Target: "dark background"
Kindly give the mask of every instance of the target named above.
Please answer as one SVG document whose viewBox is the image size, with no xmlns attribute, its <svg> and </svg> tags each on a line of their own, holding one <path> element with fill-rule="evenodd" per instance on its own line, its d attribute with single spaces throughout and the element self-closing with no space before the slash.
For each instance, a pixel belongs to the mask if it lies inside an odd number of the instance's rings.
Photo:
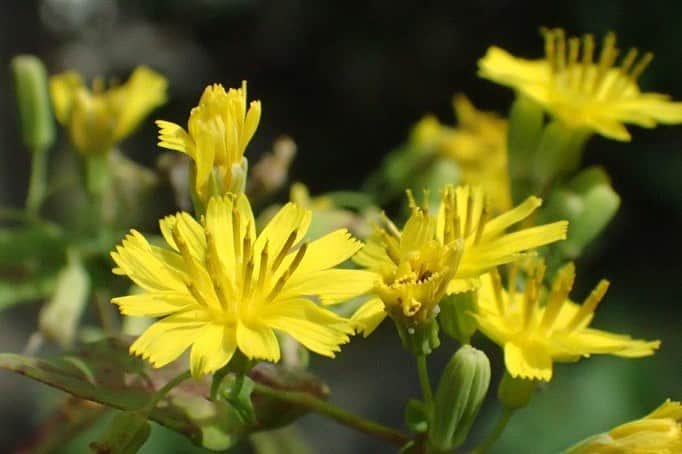
<svg viewBox="0 0 682 454">
<path fill-rule="evenodd" d="M 505 113 L 513 93 L 476 77 L 476 63 L 489 45 L 496 44 L 520 56 L 534 58 L 543 55 L 539 26 L 562 26 L 571 34 L 617 32 L 621 49 L 633 46 L 656 53 L 653 63 L 640 80 L 642 88 L 682 98 L 680 54 L 682 6 L 677 2 L 603 1 L 501 1 L 369 2 L 169 0 L 165 1 L 60 0 L 14 1 L 0 3 L 0 60 L 5 67 L 16 53 L 34 53 L 44 59 L 50 73 L 74 68 L 89 78 L 99 73 L 124 79 L 137 64 L 148 64 L 170 79 L 170 101 L 152 116 L 183 124 L 205 85 L 214 82 L 236 87 L 243 78 L 249 81 L 249 97 L 263 102 L 263 118 L 247 154 L 252 158 L 269 149 L 274 138 L 286 133 L 297 141 L 299 153 L 292 169 L 292 179 L 304 181 L 314 192 L 358 188 L 387 152 L 404 141 L 411 125 L 427 112 L 436 113 L 443 122 L 452 122 L 451 96 L 464 91 L 479 107 Z M 663 339 L 662 351 L 652 358 L 636 361 L 594 357 L 578 365 L 558 366 L 555 379 L 530 407 L 515 417 L 498 446 L 498 452 L 527 452 L 556 452 L 584 436 L 647 413 L 667 397 L 682 398 L 682 356 L 680 349 L 682 218 L 682 126 L 643 130 L 632 127 L 633 143 L 625 144 L 594 138 L 588 145 L 585 163 L 605 165 L 624 203 L 614 222 L 578 266 L 577 296 L 582 296 L 603 276 L 613 283 L 595 325 L 640 337 Z M 374 337 L 352 342 L 337 361 L 315 360 L 313 366 L 331 385 L 335 402 L 392 425 L 401 425 L 404 397 L 419 395 L 412 359 L 400 349 L 387 323 Z M 25 196 L 29 159 L 19 141 L 9 70 L 2 70 L 0 82 L 0 204 L 18 206 Z M 43 388 L 4 373 L 0 374 L 0 446 L 11 446 L 39 420 L 42 400 L 55 398 Z M 302 423 L 315 451 L 333 453 L 391 451 L 384 446 L 312 415 Z M 0 351 L 19 351 L 35 318 L 36 308 L 0 313 Z M 152 166 L 156 156 L 156 131 L 149 119 L 121 148 L 140 163 Z M 185 442 L 158 429 L 145 452 L 188 452 Z M 486 432 L 499 409 L 492 400 L 482 413 L 479 432 Z M 447 343 L 432 360 L 435 375 L 455 346 Z M 497 350 L 479 339 L 489 353 Z M 65 451 L 79 452 L 79 447 L 66 447 Z"/>
</svg>

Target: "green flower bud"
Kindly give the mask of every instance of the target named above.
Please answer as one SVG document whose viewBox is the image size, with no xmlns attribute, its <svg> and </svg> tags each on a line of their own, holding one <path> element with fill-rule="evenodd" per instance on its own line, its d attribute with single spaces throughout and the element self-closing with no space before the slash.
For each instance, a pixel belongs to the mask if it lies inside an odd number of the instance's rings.
<svg viewBox="0 0 682 454">
<path fill-rule="evenodd" d="M 551 180 L 558 176 L 564 175 L 573 171 L 579 166 L 585 142 L 589 136 L 589 132 L 583 130 L 571 128 L 558 121 L 552 121 L 545 128 L 533 159 L 531 174 L 538 187 L 542 188 Z"/>
<path fill-rule="evenodd" d="M 46 338 L 54 340 L 63 348 L 67 348 L 73 345 L 80 320 L 90 294 L 90 280 L 89 275 L 76 253 L 70 252 L 67 264 L 60 272 L 57 278 L 56 286 L 53 296 L 41 310 L 39 316 L 39 329 Z"/>
<path fill-rule="evenodd" d="M 556 190 L 550 195 L 544 217 L 548 220 L 565 219 L 569 221 L 570 233 L 567 240 L 556 245 L 566 259 L 573 259 L 579 256 L 585 247 L 599 235 L 608 224 L 618 210 L 620 203 L 620 198 L 611 186 L 608 176 L 601 168 L 591 167 L 578 174 L 566 187 Z"/>
<path fill-rule="evenodd" d="M 518 378 L 514 378 L 505 371 L 498 387 L 498 398 L 507 409 L 516 409 L 525 407 L 529 402 L 536 385 L 534 381 Z"/>
<path fill-rule="evenodd" d="M 395 325 L 403 345 L 409 352 L 416 356 L 428 355 L 436 348 L 440 345 L 438 324 L 435 319 L 429 320 L 422 323 L 411 323 L 406 320 L 399 320 L 394 318 Z"/>
<path fill-rule="evenodd" d="M 489 386 L 491 373 L 489 360 L 483 352 L 468 345 L 463 345 L 453 356 L 448 363 L 441 377 L 435 396 L 433 417 L 429 428 L 428 437 L 429 446 L 437 452 L 448 452 L 463 443 L 484 400 Z"/>
<path fill-rule="evenodd" d="M 439 303 L 440 312 L 438 317 L 441 329 L 448 335 L 462 344 L 468 344 L 471 338 L 477 329 L 477 324 L 475 318 L 470 314 L 476 311 L 475 292 L 468 292 L 466 293 L 449 295 Z"/>
<path fill-rule="evenodd" d="M 146 418 L 138 413 L 126 412 L 120 412 L 115 415 L 108 427 L 101 441 L 94 442 L 89 445 L 93 453 L 120 454 L 132 454 L 137 453 L 147 440 L 151 432 L 150 425 Z"/>
<path fill-rule="evenodd" d="M 48 87 L 46 70 L 40 59 L 31 55 L 21 55 L 13 58 L 11 64 L 14 80 L 20 118 L 22 138 L 26 146 L 33 150 L 44 150 L 53 144 L 55 137 L 54 119 L 52 113 Z"/>
<path fill-rule="evenodd" d="M 512 105 L 509 116 L 509 125 L 507 135 L 507 144 L 509 159 L 510 174 L 514 177 L 525 176 L 527 171 L 529 162 L 532 156 L 533 151 L 537 148 L 542 132 L 544 117 L 543 109 L 535 102 L 524 96 L 518 96 Z"/>
</svg>

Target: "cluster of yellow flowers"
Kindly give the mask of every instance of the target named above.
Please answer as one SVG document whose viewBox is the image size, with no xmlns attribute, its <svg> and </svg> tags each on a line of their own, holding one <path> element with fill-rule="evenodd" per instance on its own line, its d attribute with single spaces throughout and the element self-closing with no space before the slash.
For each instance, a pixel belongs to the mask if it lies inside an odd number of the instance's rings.
<svg viewBox="0 0 682 454">
<path fill-rule="evenodd" d="M 550 286 L 545 284 L 545 265 L 534 250 L 565 239 L 571 233 L 566 220 L 533 226 L 542 199 L 531 195 L 515 206 L 512 202 L 506 147 L 508 123 L 502 118 L 476 110 L 464 96 L 454 100 L 459 126 L 442 126 L 435 117 L 425 117 L 414 130 L 411 140 L 459 162 L 466 185 L 443 187 L 435 214 L 429 206 L 427 193 L 421 206 L 408 190 L 409 216 L 402 229 L 384 215 L 364 244 L 342 228 L 310 241 L 307 237 L 313 210 L 290 201 L 260 230 L 244 189 L 248 168 L 245 150 L 257 130 L 261 115 L 261 101 L 247 101 L 246 84 L 226 91 L 220 84 L 209 85 L 189 115 L 187 130 L 172 122 L 158 120 L 160 147 L 185 153 L 193 161 L 191 185 L 197 216 L 183 212 L 160 219 L 160 228 L 166 247 L 154 245 L 134 229 L 112 253 L 116 274 L 127 276 L 145 292 L 112 299 L 123 315 L 160 317 L 129 348 L 159 368 L 175 360 L 190 347 L 189 369 L 196 379 L 224 368 L 237 353 L 253 360 L 279 361 L 281 336 L 288 335 L 313 352 L 332 358 L 355 332 L 368 337 L 387 316 L 393 320 L 403 340 L 439 323 L 441 302 L 449 295 L 472 294 L 476 303 L 470 313 L 479 331 L 503 349 L 507 373 L 513 378 L 550 381 L 554 362 L 574 361 L 597 353 L 632 358 L 651 355 L 661 344 L 588 327 L 609 283 L 602 280 L 581 305 L 568 299 L 576 273 L 572 262 L 557 271 Z M 616 67 L 615 37 L 607 34 L 598 60 L 594 58 L 594 37 L 566 38 L 562 29 L 544 30 L 546 57 L 540 60 L 523 60 L 493 46 L 479 62 L 480 76 L 515 89 L 518 95 L 530 99 L 568 129 L 598 133 L 617 140 L 630 140 L 625 123 L 648 127 L 661 123 L 682 123 L 682 104 L 670 102 L 666 95 L 640 92 L 637 79 L 651 59 L 650 53 L 638 60 L 634 49 Z M 165 80 L 148 69 L 140 67 L 126 84 L 105 92 L 97 80 L 91 94 L 75 73 L 54 76 L 50 86 L 58 120 L 68 127 L 73 143 L 82 154 L 105 152 L 133 130 L 143 117 L 165 99 Z M 643 420 L 617 428 L 575 447 L 573 452 L 623 452 L 653 433 L 663 433 L 682 451 L 679 403 L 667 403 Z M 355 299 L 360 305 L 351 317 L 343 317 L 330 306 Z M 438 343 L 412 350 L 417 355 L 427 355 Z M 351 258 L 356 267 L 338 267 Z"/>
</svg>

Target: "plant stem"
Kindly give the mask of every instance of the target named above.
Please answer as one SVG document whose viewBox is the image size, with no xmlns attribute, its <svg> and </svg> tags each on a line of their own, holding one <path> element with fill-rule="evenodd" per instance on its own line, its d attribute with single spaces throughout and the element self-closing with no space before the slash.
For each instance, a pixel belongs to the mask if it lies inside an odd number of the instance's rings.
<svg viewBox="0 0 682 454">
<path fill-rule="evenodd" d="M 479 447 L 472 451 L 476 454 L 483 454 L 496 442 L 503 432 L 511 418 L 515 409 L 505 407 L 496 424 L 493 430 L 479 446 Z"/>
<path fill-rule="evenodd" d="M 402 446 L 410 441 L 410 436 L 396 430 L 347 412 L 327 402 L 302 392 L 278 390 L 255 382 L 254 391 L 264 395 L 312 410 L 341 424 L 385 441 L 397 446 Z"/>
<path fill-rule="evenodd" d="M 46 149 L 36 147 L 31 154 L 31 168 L 29 185 L 26 203 L 26 209 L 29 214 L 36 215 L 39 211 L 46 194 L 47 188 L 47 158 L 48 154 Z"/>
<path fill-rule="evenodd" d="M 424 400 L 426 407 L 429 412 L 433 409 L 433 394 L 429 377 L 427 365 L 426 355 L 418 355 L 417 358 L 417 368 L 419 379 L 420 384 L 422 391 Z"/>
<path fill-rule="evenodd" d="M 168 382 L 160 389 L 155 393 L 152 396 L 149 402 L 145 407 L 144 410 L 151 412 L 162 399 L 175 387 L 184 381 L 190 378 L 191 374 L 189 370 L 183 372 L 172 379 Z"/>
</svg>

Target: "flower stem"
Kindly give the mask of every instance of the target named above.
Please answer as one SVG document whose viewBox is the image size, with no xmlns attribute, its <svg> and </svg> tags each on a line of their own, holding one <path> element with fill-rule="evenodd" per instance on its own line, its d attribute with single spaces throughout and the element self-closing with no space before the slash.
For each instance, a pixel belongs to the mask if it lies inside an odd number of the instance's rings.
<svg viewBox="0 0 682 454">
<path fill-rule="evenodd" d="M 420 355 L 416 357 L 417 359 L 417 368 L 419 379 L 420 384 L 422 391 L 425 404 L 428 411 L 430 412 L 433 407 L 433 394 L 429 377 L 427 365 L 426 355 Z"/>
<path fill-rule="evenodd" d="M 31 168 L 28 192 L 26 203 L 26 210 L 31 215 L 36 215 L 39 211 L 46 194 L 47 188 L 47 158 L 48 154 L 45 148 L 36 147 L 31 154 Z"/>
<path fill-rule="evenodd" d="M 191 374 L 189 370 L 181 373 L 166 383 L 163 387 L 153 394 L 148 404 L 144 408 L 145 411 L 151 412 L 162 399 L 175 387 L 184 381 L 190 378 Z"/>
<path fill-rule="evenodd" d="M 336 406 L 327 402 L 302 392 L 278 390 L 255 382 L 254 391 L 261 394 L 306 408 L 336 421 L 341 424 L 385 441 L 397 446 L 402 446 L 410 441 L 410 436 L 396 430 L 347 412 Z"/>
<path fill-rule="evenodd" d="M 472 452 L 475 454 L 483 454 L 496 442 L 503 432 L 511 418 L 515 409 L 505 407 L 496 424 L 493 430 L 479 446 Z"/>
</svg>

